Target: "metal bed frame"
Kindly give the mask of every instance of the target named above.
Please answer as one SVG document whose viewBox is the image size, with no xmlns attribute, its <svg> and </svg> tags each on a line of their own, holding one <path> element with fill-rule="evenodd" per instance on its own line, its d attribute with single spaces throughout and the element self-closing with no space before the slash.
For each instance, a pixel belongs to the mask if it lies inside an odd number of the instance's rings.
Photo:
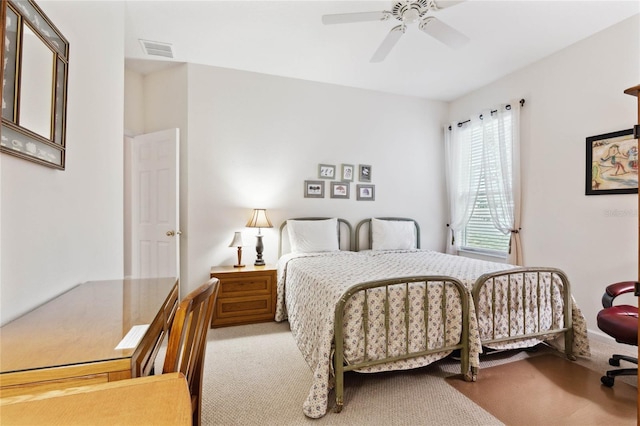
<svg viewBox="0 0 640 426">
<path fill-rule="evenodd" d="M 414 358 L 431 354 L 459 349 L 461 354 L 461 371 L 466 381 L 471 381 L 471 376 L 469 372 L 469 329 L 468 292 L 462 283 L 453 277 L 435 276 L 414 276 L 411 277 L 372 281 L 358 284 L 348 289 L 339 300 L 335 310 L 334 334 L 335 350 L 333 362 L 335 377 L 336 412 L 340 412 L 344 404 L 344 372 L 407 359 Z M 349 300 L 360 292 L 364 293 L 363 313 L 364 355 L 363 361 L 355 363 L 346 359 L 344 355 L 344 320 L 345 308 Z M 368 292 L 383 289 L 385 293 L 385 304 L 384 315 L 386 350 L 385 357 L 380 359 L 370 359 L 367 353 L 367 343 L 370 331 L 368 317 Z M 390 325 L 389 316 L 389 287 L 399 285 L 404 286 L 404 303 L 405 329 L 404 354 L 389 356 L 389 329 Z M 411 352 L 409 346 L 409 319 L 410 313 L 409 304 L 412 289 L 409 283 L 425 283 L 423 311 L 424 319 L 424 335 L 425 349 Z M 443 285 L 441 301 L 442 321 L 444 332 L 443 344 L 436 348 L 429 349 L 428 328 L 430 319 L 428 299 L 430 286 L 434 284 Z M 457 344 L 447 346 L 446 311 L 447 313 L 446 292 L 447 284 L 453 285 L 460 297 L 462 316 L 462 323 L 460 340 Z"/>
<path fill-rule="evenodd" d="M 338 301 L 335 309 L 334 336 L 334 351 L 333 363 L 335 379 L 336 412 L 340 412 L 344 405 L 344 372 L 444 352 L 460 350 L 461 358 L 461 373 L 466 381 L 472 381 L 469 363 L 469 292 L 457 278 L 443 276 L 428 276 L 424 275 L 364 282 L 348 288 Z M 348 302 L 360 292 L 364 294 L 363 317 L 364 347 L 365 352 L 363 361 L 355 363 L 344 356 L 344 312 Z M 367 353 L 367 343 L 369 335 L 368 307 L 367 298 L 370 291 L 385 291 L 384 319 L 386 342 L 386 353 L 384 358 L 371 359 Z M 405 329 L 404 354 L 389 356 L 389 332 L 390 328 L 389 287 L 404 285 Z M 425 290 L 423 297 L 424 339 L 425 345 L 423 350 L 410 351 L 409 326 L 409 307 L 412 291 L 411 283 L 424 283 Z M 441 346 L 429 349 L 428 329 L 430 317 L 428 300 L 429 290 L 433 285 L 442 285 L 441 307 L 444 335 Z M 446 316 L 447 311 L 446 292 L 449 287 L 455 289 L 460 298 L 460 307 L 462 314 L 459 341 L 453 345 L 446 345 L 448 334 Z M 354 245 L 351 225 L 346 220 L 338 218 L 338 239 L 342 243 L 341 237 L 349 238 L 348 246 L 351 251 Z M 283 254 L 283 237 L 286 221 L 280 227 L 279 257 Z M 380 219 L 409 220 L 413 221 L 416 227 L 416 234 L 419 248 L 420 232 L 418 224 L 411 219 L 397 218 L 382 218 Z M 303 217 L 290 220 L 324 220 L 328 217 Z M 348 237 L 339 233 L 343 225 L 349 232 Z M 357 240 L 354 247 L 359 247 Z"/>
<path fill-rule="evenodd" d="M 361 245 L 360 236 L 362 231 L 361 228 L 367 224 L 367 231 L 368 239 L 367 237 L 368 248 L 371 248 L 372 236 L 371 219 L 364 219 L 357 224 L 355 234 L 355 251 L 361 251 L 360 243 Z M 378 217 L 375 219 L 397 221 L 413 222 L 415 228 L 416 244 L 416 248 L 420 249 L 421 240 L 420 233 L 420 228 L 418 223 L 413 219 L 401 217 Z"/>
<path fill-rule="evenodd" d="M 497 336 L 495 328 L 491 337 L 481 337 L 482 346 L 534 338 L 544 340 L 564 333 L 566 357 L 572 360 L 576 359 L 572 352 L 573 335 L 572 320 L 572 304 L 569 281 L 564 272 L 555 268 L 516 268 L 485 274 L 479 277 L 470 292 L 459 279 L 450 276 L 434 275 L 412 276 L 364 282 L 351 287 L 341 296 L 335 309 L 334 338 L 335 351 L 333 361 L 335 381 L 336 412 L 340 412 L 344 405 L 344 373 L 346 372 L 447 351 L 460 350 L 461 358 L 461 371 L 465 381 L 477 381 L 478 368 L 469 366 L 469 342 L 470 316 L 468 310 L 469 297 L 473 298 L 477 317 L 481 291 L 490 285 L 492 321 L 495 326 L 497 308 L 509 313 L 509 328 L 507 336 Z M 424 297 L 426 302 L 429 294 L 429 289 L 434 283 L 443 284 L 448 288 L 455 288 L 459 295 L 462 314 L 461 335 L 457 345 L 446 345 L 448 330 L 444 330 L 443 346 L 429 349 L 428 334 L 429 313 L 428 304 L 424 303 L 425 336 L 425 350 L 411 352 L 408 331 L 410 313 L 408 307 L 411 291 L 410 283 L 425 283 Z M 518 334 L 517 330 L 511 330 L 511 311 L 519 312 L 517 305 L 525 306 L 525 291 L 520 300 L 512 301 L 513 286 L 528 283 L 535 285 L 538 300 L 536 306 L 540 308 L 540 298 L 544 291 L 552 291 L 554 284 L 561 293 L 563 301 L 563 324 L 555 328 L 540 329 L 540 311 L 538 310 L 537 330 L 531 332 Z M 345 358 L 344 349 L 344 317 L 346 304 L 361 291 L 364 296 L 363 314 L 364 350 L 364 360 L 356 363 Z M 370 291 L 385 291 L 384 320 L 387 346 L 385 358 L 371 359 L 367 353 L 367 341 L 369 332 L 367 296 Z M 389 356 L 389 287 L 404 285 L 405 321 L 405 331 L 404 354 Z M 344 238 L 349 238 L 347 245 L 351 251 L 354 246 L 351 224 L 343 219 L 338 219 L 339 223 L 337 234 L 341 244 Z M 360 237 L 364 225 L 369 224 L 368 235 L 369 247 L 371 247 L 371 219 L 366 219 L 357 224 L 355 236 L 355 251 L 361 250 Z M 506 290 L 507 306 L 496 305 L 496 285 L 507 283 Z M 381 217 L 377 219 L 388 220 L 412 221 L 416 228 L 417 247 L 420 247 L 420 227 L 414 219 L 394 217 Z M 442 316 L 444 320 L 447 311 L 445 290 L 443 291 L 441 303 Z M 282 236 L 286 221 L 280 227 L 279 255 L 283 254 Z M 294 220 L 316 220 L 329 219 L 325 217 L 305 217 Z M 340 231 L 343 227 L 349 232 L 347 237 Z M 551 317 L 555 318 L 552 302 Z M 526 330 L 526 322 L 522 328 Z"/>
<path fill-rule="evenodd" d="M 352 235 L 353 231 L 352 225 L 346 220 L 341 218 L 337 218 L 338 224 L 336 232 L 341 251 L 346 244 L 347 251 L 353 251 L 353 245 L 352 243 L 353 239 Z M 279 235 L 280 235 L 278 247 L 278 255 L 280 258 L 284 253 L 285 246 L 283 243 L 283 236 L 287 221 L 284 221 L 279 228 Z M 287 220 L 300 220 L 311 221 L 333 219 L 329 217 L 301 217 L 299 218 L 291 218 Z M 347 231 L 347 235 L 345 236 L 343 228 Z M 288 236 L 287 241 L 288 243 Z"/>
<path fill-rule="evenodd" d="M 509 326 L 508 335 L 497 337 L 495 326 L 491 338 L 480 336 L 481 344 L 485 346 L 498 343 L 535 338 L 545 340 L 560 334 L 564 334 L 565 342 L 565 353 L 568 359 L 576 360 L 573 350 L 572 304 L 569 279 L 561 269 L 546 267 L 520 267 L 481 275 L 476 281 L 471 291 L 478 320 L 481 313 L 478 308 L 480 301 L 480 294 L 483 288 L 488 285 L 492 285 L 491 311 L 494 316 L 491 323 L 495 324 L 495 316 L 496 308 L 504 308 L 509 314 Z M 536 331 L 520 334 L 511 329 L 511 313 L 518 309 L 511 296 L 513 285 L 518 282 L 518 277 L 523 285 L 527 280 L 536 284 L 537 304 L 539 308 L 541 293 L 546 281 L 551 287 L 555 276 L 561 284 L 561 291 L 563 302 L 563 325 L 556 328 L 540 329 L 540 311 L 537 312 L 538 318 Z M 500 281 L 506 282 L 510 283 L 507 287 L 507 306 L 496 306 L 495 283 Z M 357 224 L 356 231 L 356 250 L 360 250 L 361 240 L 360 235 L 363 231 L 363 227 L 367 227 L 369 248 L 371 245 L 371 219 L 364 219 Z M 416 228 L 417 248 L 420 248 L 419 243 L 420 227 L 414 219 L 399 217 L 380 217 L 381 220 L 409 221 L 414 222 Z M 471 371 L 471 380 L 476 381 L 478 372 L 477 368 L 473 367 Z M 521 306 L 525 306 L 524 292 L 522 292 Z M 553 305 L 551 315 L 554 316 Z M 522 321 L 527 321 L 525 315 Z M 522 328 L 526 329 L 526 322 Z"/>
<path fill-rule="evenodd" d="M 573 350 L 572 300 L 569 281 L 565 273 L 561 269 L 546 267 L 521 267 L 490 273 L 484 274 L 477 279 L 472 290 L 472 295 L 476 309 L 477 318 L 480 314 L 478 307 L 480 302 L 480 294 L 485 286 L 490 286 L 491 306 L 493 328 L 491 338 L 480 336 L 482 345 L 487 346 L 492 344 L 532 338 L 537 338 L 545 340 L 560 334 L 564 334 L 565 344 L 565 356 L 571 360 L 576 360 Z M 511 314 L 527 304 L 524 290 L 519 300 L 512 300 L 512 293 L 516 284 L 526 286 L 527 282 L 535 286 L 535 292 L 537 300 L 537 323 L 536 330 L 528 333 L 519 333 L 511 328 Z M 562 295 L 563 325 L 555 328 L 542 329 L 540 318 L 541 314 L 540 309 L 542 293 L 546 290 L 552 292 L 554 283 L 561 282 L 561 288 L 557 289 Z M 496 319 L 496 284 L 506 285 L 507 294 L 506 299 L 507 303 L 506 307 L 502 306 L 508 313 L 509 328 L 507 336 L 497 336 L 495 327 Z M 523 329 L 527 328 L 527 315 L 522 315 Z M 555 317 L 554 306 L 551 302 L 551 318 Z"/>
</svg>

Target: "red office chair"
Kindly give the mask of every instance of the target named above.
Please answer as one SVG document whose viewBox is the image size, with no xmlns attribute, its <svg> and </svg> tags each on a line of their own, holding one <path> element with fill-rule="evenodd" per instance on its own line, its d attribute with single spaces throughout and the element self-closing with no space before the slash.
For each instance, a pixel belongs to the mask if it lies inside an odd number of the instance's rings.
<svg viewBox="0 0 640 426">
<path fill-rule="evenodd" d="M 597 314 L 597 324 L 600 329 L 612 337 L 618 342 L 636 346 L 638 346 L 638 308 L 630 305 L 613 305 L 613 302 L 616 297 L 622 294 L 634 292 L 637 283 L 633 281 L 613 283 L 607 287 L 605 293 L 602 298 L 603 309 Z M 637 375 L 638 371 L 637 367 L 612 370 L 607 371 L 605 376 L 600 377 L 602 384 L 612 388 L 616 376 L 627 375 Z M 609 360 L 610 366 L 620 366 L 620 360 L 624 360 L 638 365 L 638 359 L 633 357 L 615 354 Z"/>
</svg>

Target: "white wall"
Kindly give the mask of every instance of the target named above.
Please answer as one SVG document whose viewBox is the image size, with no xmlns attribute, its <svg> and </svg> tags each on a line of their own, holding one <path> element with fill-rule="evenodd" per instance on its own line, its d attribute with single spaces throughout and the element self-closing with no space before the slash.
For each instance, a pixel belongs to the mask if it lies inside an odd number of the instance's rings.
<svg viewBox="0 0 640 426">
<path fill-rule="evenodd" d="M 208 278 L 210 266 L 235 263 L 235 250 L 228 247 L 234 231 L 242 231 L 248 247 L 244 251 L 244 263 L 254 263 L 256 230 L 244 228 L 253 208 L 266 207 L 274 228 L 263 229 L 266 261 L 274 264 L 277 259 L 278 227 L 286 218 L 302 216 L 338 216 L 347 219 L 355 226 L 359 220 L 374 216 L 411 216 L 421 221 L 424 248 L 443 249 L 445 232 L 444 203 L 444 179 L 441 161 L 443 153 L 441 128 L 446 123 L 446 104 L 442 103 L 357 89 L 220 68 L 189 64 L 183 67 L 189 72 L 184 81 L 188 83 L 188 138 L 182 127 L 183 187 L 188 181 L 188 193 L 183 192 L 183 212 L 182 216 L 183 244 L 182 293 L 194 288 Z M 325 199 L 304 199 L 303 180 L 317 180 L 318 163 L 335 164 L 338 168 L 343 163 L 372 165 L 372 183 L 376 185 L 376 200 L 372 202 L 355 201 L 355 182 L 351 184 L 350 200 L 330 199 L 328 181 Z M 176 112 L 176 95 L 182 103 L 180 72 L 174 69 L 145 76 L 145 104 L 147 108 L 147 131 L 180 125 L 167 114 Z"/>
<path fill-rule="evenodd" d="M 441 206 L 444 200 L 444 182 L 441 164 L 442 152 L 441 126 L 445 120 L 446 107 L 443 103 L 318 83 L 203 66 L 189 65 L 189 255 L 190 285 L 195 285 L 207 277 L 211 265 L 234 263 L 235 251 L 228 246 L 235 230 L 242 230 L 248 244 L 254 245 L 256 230 L 244 228 L 253 208 L 265 207 L 275 228 L 264 230 L 265 260 L 274 264 L 277 259 L 278 226 L 287 218 L 301 216 L 340 216 L 355 224 L 362 219 L 374 216 L 409 216 L 418 219 L 423 228 L 423 247 L 441 249 L 443 245 L 445 221 Z M 318 163 L 329 164 L 367 164 L 372 166 L 372 183 L 376 185 L 375 202 L 356 201 L 355 182 L 351 184 L 351 199 L 329 199 L 329 182 L 325 183 L 325 199 L 303 198 L 303 182 L 307 179 L 317 180 Z M 246 262 L 253 262 L 256 252 L 249 247 Z"/>
<path fill-rule="evenodd" d="M 124 92 L 124 132 L 129 136 L 135 136 L 144 133 L 144 116 L 145 112 L 144 101 L 144 76 L 131 70 L 125 69 Z"/>
<path fill-rule="evenodd" d="M 7 155 L 0 155 L 1 231 L 0 322 L 4 323 L 84 281 L 122 277 L 123 252 L 122 187 L 123 83 L 123 39 L 124 33 L 123 6 L 122 2 L 63 2 L 47 1 L 37 3 L 70 42 L 70 56 L 67 119 L 67 155 L 65 171 L 58 171 Z"/>
<path fill-rule="evenodd" d="M 638 15 L 451 103 L 450 116 L 452 120 L 463 119 L 488 107 L 513 99 L 526 98 L 522 115 L 523 220 L 521 233 L 526 266 L 554 266 L 563 269 L 571 280 L 573 293 L 586 318 L 590 329 L 597 330 L 596 315 L 601 306 L 600 299 L 606 285 L 617 281 L 637 279 L 638 270 L 638 197 L 634 195 L 613 195 L 585 196 L 585 169 L 586 137 L 631 128 L 637 117 L 637 98 L 624 94 L 624 90 L 639 83 L 640 19 Z"/>
</svg>

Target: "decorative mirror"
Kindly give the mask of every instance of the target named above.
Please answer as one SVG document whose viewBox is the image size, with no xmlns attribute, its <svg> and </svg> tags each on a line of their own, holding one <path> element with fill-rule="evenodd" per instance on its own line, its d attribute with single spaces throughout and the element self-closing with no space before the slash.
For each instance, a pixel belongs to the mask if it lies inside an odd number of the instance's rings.
<svg viewBox="0 0 640 426">
<path fill-rule="evenodd" d="M 2 38 L 4 46 L 2 53 L 3 74 L 2 83 L 2 120 L 0 140 L 0 152 L 12 155 L 51 167 L 65 170 L 66 103 L 69 43 L 33 0 L 9 0 L 2 3 L 4 23 L 2 27 Z"/>
</svg>

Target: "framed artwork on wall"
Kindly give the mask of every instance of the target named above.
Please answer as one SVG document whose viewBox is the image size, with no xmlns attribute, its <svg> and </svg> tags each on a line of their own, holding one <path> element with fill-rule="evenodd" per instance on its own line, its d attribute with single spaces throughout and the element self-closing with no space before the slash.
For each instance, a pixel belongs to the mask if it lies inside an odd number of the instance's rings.
<svg viewBox="0 0 640 426">
<path fill-rule="evenodd" d="M 325 179 L 334 179 L 335 177 L 335 172 L 336 168 L 335 165 L 319 164 L 318 169 L 318 178 Z"/>
<path fill-rule="evenodd" d="M 354 177 L 354 166 L 350 164 L 342 164 L 342 175 L 341 180 L 346 182 L 350 182 L 353 181 Z"/>
<path fill-rule="evenodd" d="M 304 183 L 304 198 L 324 198 L 324 189 L 325 181 L 318 181 L 306 180 Z"/>
<path fill-rule="evenodd" d="M 360 166 L 359 164 L 359 181 L 364 182 L 371 182 L 371 169 L 372 169 L 371 165 L 365 165 L 361 164 Z"/>
<path fill-rule="evenodd" d="M 347 182 L 341 182 L 337 181 L 335 182 L 331 182 L 331 190 L 330 197 L 332 198 L 345 199 L 349 199 L 349 190 L 350 184 Z"/>
<path fill-rule="evenodd" d="M 586 170 L 585 195 L 622 194 L 638 194 L 638 140 L 634 139 L 633 128 L 615 132 L 593 136 L 586 138 Z"/>
<path fill-rule="evenodd" d="M 357 200 L 362 201 L 375 201 L 375 185 L 365 184 L 359 184 L 356 186 L 357 192 Z"/>
</svg>

